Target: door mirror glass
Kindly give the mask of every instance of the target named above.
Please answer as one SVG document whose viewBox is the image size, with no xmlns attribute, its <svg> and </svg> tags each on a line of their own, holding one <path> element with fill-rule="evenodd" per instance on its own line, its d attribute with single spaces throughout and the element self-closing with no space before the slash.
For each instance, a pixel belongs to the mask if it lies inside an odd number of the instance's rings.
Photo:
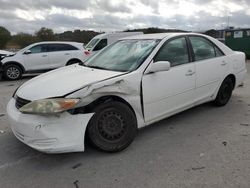
<svg viewBox="0 0 250 188">
<path fill-rule="evenodd" d="M 170 70 L 170 62 L 166 61 L 159 61 L 157 62 L 151 63 L 147 70 L 146 69 L 146 74 L 149 73 L 159 72 L 166 71 Z"/>
<path fill-rule="evenodd" d="M 23 53 L 25 54 L 28 55 L 26 54 L 31 54 L 31 50 L 27 50 Z"/>
</svg>

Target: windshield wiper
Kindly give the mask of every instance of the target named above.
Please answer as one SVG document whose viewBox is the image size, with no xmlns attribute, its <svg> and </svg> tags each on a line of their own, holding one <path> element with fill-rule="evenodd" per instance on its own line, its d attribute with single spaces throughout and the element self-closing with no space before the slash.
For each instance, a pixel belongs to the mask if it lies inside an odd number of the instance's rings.
<svg viewBox="0 0 250 188">
<path fill-rule="evenodd" d="M 83 65 L 90 68 L 92 68 L 104 70 L 108 70 L 110 69 L 106 69 L 102 67 L 91 65 L 93 66 L 87 65 Z"/>
<path fill-rule="evenodd" d="M 115 70 L 102 67 L 91 65 L 93 66 L 89 65 L 84 64 L 86 63 L 81 62 L 79 65 L 91 68 L 103 70 L 115 71 L 122 72 L 127 72 L 127 70 Z"/>
</svg>

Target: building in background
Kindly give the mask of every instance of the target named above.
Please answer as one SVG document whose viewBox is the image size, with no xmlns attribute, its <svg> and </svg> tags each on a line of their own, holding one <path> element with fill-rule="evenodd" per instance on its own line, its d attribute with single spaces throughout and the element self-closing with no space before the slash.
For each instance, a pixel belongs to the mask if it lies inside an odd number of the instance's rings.
<svg viewBox="0 0 250 188">
<path fill-rule="evenodd" d="M 200 32 L 201 33 L 208 35 L 212 37 L 216 38 L 227 45 L 227 46 L 236 51 L 240 51 L 244 52 L 247 56 L 249 59 L 250 57 L 250 28 L 240 28 L 236 29 L 233 27 L 228 27 L 230 28 L 219 30 L 211 29 L 211 30 Z"/>
</svg>

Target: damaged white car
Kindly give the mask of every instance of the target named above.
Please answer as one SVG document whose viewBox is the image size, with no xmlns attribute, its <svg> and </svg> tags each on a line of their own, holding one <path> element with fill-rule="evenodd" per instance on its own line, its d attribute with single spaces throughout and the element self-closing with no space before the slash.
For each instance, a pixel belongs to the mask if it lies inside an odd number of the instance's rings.
<svg viewBox="0 0 250 188">
<path fill-rule="evenodd" d="M 123 39 L 109 46 L 82 64 L 65 67 L 43 74 L 23 84 L 14 94 L 7 107 L 7 111 L 13 133 L 22 142 L 37 150 L 49 153 L 56 153 L 84 151 L 85 138 L 87 137 L 95 147 L 104 151 L 115 152 L 123 150 L 134 140 L 138 129 L 153 123 L 177 113 L 205 102 L 212 101 L 219 106 L 225 105 L 230 99 L 233 89 L 242 84 L 246 73 L 245 60 L 245 54 L 240 52 L 234 52 L 216 39 L 204 35 L 189 33 L 172 33 L 170 34 L 155 34 L 135 36 Z"/>
</svg>

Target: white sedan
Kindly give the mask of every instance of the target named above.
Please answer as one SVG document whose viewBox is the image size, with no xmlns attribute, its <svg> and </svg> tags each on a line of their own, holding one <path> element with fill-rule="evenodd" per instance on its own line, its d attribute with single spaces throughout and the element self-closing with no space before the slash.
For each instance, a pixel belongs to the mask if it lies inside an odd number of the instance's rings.
<svg viewBox="0 0 250 188">
<path fill-rule="evenodd" d="M 123 39 L 109 46 L 82 64 L 65 67 L 43 74 L 23 84 L 14 94 L 7 107 L 7 111 L 13 132 L 18 139 L 31 147 L 43 152 L 52 153 L 75 152 L 84 151 L 84 145 L 86 136 L 96 148 L 109 152 L 115 152 L 123 150 L 134 140 L 138 129 L 168 117 L 172 115 L 206 102 L 213 101 L 215 105 L 222 106 L 227 104 L 235 88 L 242 84 L 246 73 L 245 60 L 245 54 L 233 51 L 217 40 L 208 36 L 191 33 L 172 33 L 170 34 L 154 34 L 135 36 Z"/>
</svg>

